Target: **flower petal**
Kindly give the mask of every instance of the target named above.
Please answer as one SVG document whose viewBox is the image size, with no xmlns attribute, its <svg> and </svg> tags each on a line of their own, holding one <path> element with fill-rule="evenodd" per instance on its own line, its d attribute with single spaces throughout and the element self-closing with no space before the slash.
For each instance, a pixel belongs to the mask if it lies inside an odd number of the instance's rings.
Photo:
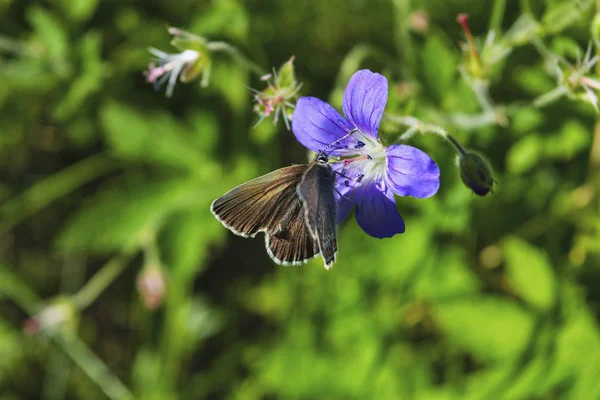
<svg viewBox="0 0 600 400">
<path fill-rule="evenodd" d="M 388 83 L 386 78 L 380 74 L 365 69 L 356 72 L 351 78 L 345 90 L 343 101 L 343 110 L 345 115 L 352 124 L 358 128 L 364 133 L 377 140 L 379 125 L 386 105 L 388 94 Z"/>
<path fill-rule="evenodd" d="M 355 205 L 352 199 L 354 197 L 356 186 L 348 177 L 357 175 L 357 171 L 352 171 L 341 162 L 331 164 L 332 169 L 336 172 L 335 189 L 334 195 L 336 199 L 337 213 L 337 224 L 339 224 L 347 218 Z"/>
<path fill-rule="evenodd" d="M 292 130 L 298 141 L 303 145 L 309 149 L 316 152 L 321 151 L 352 130 L 353 126 L 332 107 L 328 104 L 319 99 L 312 97 L 301 97 L 298 101 L 292 119 Z M 328 153 L 331 155 L 338 156 L 347 153 L 347 150 L 341 148 Z M 345 146 L 346 139 L 337 145 L 341 147 Z"/>
<path fill-rule="evenodd" d="M 386 179 L 390 187 L 395 194 L 402 196 L 410 196 L 418 198 L 424 198 L 432 196 L 437 192 L 440 183 L 439 178 L 440 173 L 438 165 L 424 152 L 414 147 L 405 145 L 391 145 L 386 150 L 387 156 Z"/>
<path fill-rule="evenodd" d="M 356 218 L 358 223 L 365 232 L 371 236 L 378 238 L 388 238 L 405 231 L 405 224 L 397 209 L 393 193 L 386 185 L 384 181 L 369 180 L 361 183 L 356 192 L 355 198 L 357 202 Z"/>
<path fill-rule="evenodd" d="M 344 195 L 346 197 L 342 198 L 337 192 L 333 195 L 335 196 L 337 209 L 336 224 L 341 224 L 350 214 L 354 206 L 354 205 L 351 201 L 348 196 Z"/>
</svg>

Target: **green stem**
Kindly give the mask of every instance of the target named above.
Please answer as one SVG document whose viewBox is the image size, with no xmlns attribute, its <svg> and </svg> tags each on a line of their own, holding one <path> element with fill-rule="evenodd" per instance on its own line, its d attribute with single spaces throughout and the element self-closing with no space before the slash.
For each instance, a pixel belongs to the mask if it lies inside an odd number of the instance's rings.
<svg viewBox="0 0 600 400">
<path fill-rule="evenodd" d="M 20 41 L 4 35 L 0 35 L 0 50 L 20 55 L 31 56 L 35 55 L 28 47 L 25 43 Z"/>
<path fill-rule="evenodd" d="M 68 337 L 64 334 L 58 334 L 52 336 L 55 343 L 87 374 L 90 379 L 96 383 L 109 399 L 114 400 L 133 400 L 134 396 L 127 388 L 85 344 L 75 336 Z M 39 297 L 22 281 L 5 266 L 0 264 L 0 295 L 4 295 L 10 298 L 18 304 L 24 311 L 30 315 L 34 315 L 37 311 L 37 306 L 40 301 Z"/>
<path fill-rule="evenodd" d="M 34 214 L 59 198 L 71 192 L 78 187 L 98 177 L 113 171 L 119 167 L 119 163 L 105 154 L 98 154 L 80 161 L 34 184 L 19 195 L 0 206 L 0 233 L 9 230 L 24 219 Z"/>
<path fill-rule="evenodd" d="M 48 353 L 45 371 L 44 383 L 42 390 L 42 400 L 63 400 L 67 397 L 68 385 L 73 367 L 73 363 L 70 359 L 64 352 L 57 348 L 50 348 Z M 61 264 L 61 270 L 60 293 L 73 293 L 77 288 L 81 287 L 85 279 L 85 268 L 82 268 L 81 260 L 77 257 L 63 257 L 63 261 Z M 72 327 L 74 333 L 78 329 L 75 323 Z"/>
<path fill-rule="evenodd" d="M 535 19 L 535 15 L 529 3 L 529 0 L 520 0 L 520 7 L 523 14 L 525 14 L 529 15 Z"/>
<path fill-rule="evenodd" d="M 62 350 L 52 347 L 48 352 L 45 369 L 46 373 L 42 390 L 42 400 L 58 400 L 66 398 L 68 383 L 70 377 L 73 364 L 67 355 Z"/>
<path fill-rule="evenodd" d="M 410 79 L 415 76 L 416 60 L 414 46 L 411 35 L 409 19 L 411 14 L 411 0 L 394 0 L 393 5 L 395 9 L 395 19 L 394 23 L 395 29 L 395 40 L 396 48 L 401 57 L 401 63 L 405 78 Z"/>
<path fill-rule="evenodd" d="M 473 84 L 473 89 L 476 96 L 478 102 L 483 110 L 484 111 L 494 111 L 495 107 L 491 98 L 489 94 L 489 90 L 486 82 L 480 80 L 476 80 Z"/>
<path fill-rule="evenodd" d="M 12 268 L 6 265 L 0 264 L 0 298 L 8 298 L 15 302 L 18 306 L 28 314 L 33 315 L 38 311 L 37 306 L 41 299 L 37 295 L 26 282 L 22 280 L 14 273 Z"/>
<path fill-rule="evenodd" d="M 54 338 L 55 343 L 63 350 L 106 395 L 110 400 L 133 400 L 134 396 L 131 392 L 110 370 L 80 339 L 74 336 L 70 337 L 63 335 L 56 335 Z"/>
<path fill-rule="evenodd" d="M 261 76 L 266 74 L 266 71 L 255 63 L 247 58 L 246 56 L 235 47 L 225 42 L 216 41 L 214 42 L 208 42 L 207 47 L 209 51 L 216 52 L 221 51 L 229 54 L 233 59 L 241 64 L 257 75 Z"/>
<path fill-rule="evenodd" d="M 491 17 L 490 22 L 489 30 L 495 32 L 498 36 L 502 30 L 503 17 L 505 12 L 506 4 L 506 0 L 495 0 L 494 3 Z"/>
<path fill-rule="evenodd" d="M 126 267 L 130 259 L 130 255 L 122 255 L 113 258 L 102 267 L 73 297 L 73 302 L 78 310 L 82 310 L 86 308 L 95 301 L 98 297 L 123 271 Z"/>
<path fill-rule="evenodd" d="M 411 137 L 414 133 L 418 132 L 422 134 L 435 134 L 447 140 L 461 157 L 466 155 L 466 151 L 454 137 L 448 133 L 446 129 L 440 126 L 433 124 L 426 124 L 413 117 L 406 117 L 390 115 L 385 114 L 385 118 L 390 121 L 398 124 L 411 127 L 402 135 L 401 135 L 397 142 L 402 142 Z"/>
</svg>

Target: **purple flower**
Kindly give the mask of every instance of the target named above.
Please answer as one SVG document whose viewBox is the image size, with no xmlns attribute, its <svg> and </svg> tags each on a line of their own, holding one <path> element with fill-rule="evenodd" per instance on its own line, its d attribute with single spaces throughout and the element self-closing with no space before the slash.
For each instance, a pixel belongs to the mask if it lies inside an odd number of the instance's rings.
<svg viewBox="0 0 600 400">
<path fill-rule="evenodd" d="M 439 187 L 439 167 L 424 151 L 405 145 L 393 145 L 386 147 L 378 140 L 378 130 L 387 100 L 388 84 L 385 76 L 366 70 L 360 70 L 352 76 L 345 90 L 343 101 L 344 117 L 328 104 L 314 97 L 303 97 L 299 99 L 292 120 L 292 129 L 297 139 L 306 147 L 315 152 L 322 150 L 356 128 L 352 135 L 336 144 L 330 156 L 351 157 L 331 165 L 336 173 L 336 197 L 338 208 L 338 224 L 349 215 L 355 204 L 357 222 L 366 233 L 377 238 L 390 237 L 405 230 L 405 224 L 396 207 L 394 195 L 424 198 L 434 195 Z"/>
</svg>

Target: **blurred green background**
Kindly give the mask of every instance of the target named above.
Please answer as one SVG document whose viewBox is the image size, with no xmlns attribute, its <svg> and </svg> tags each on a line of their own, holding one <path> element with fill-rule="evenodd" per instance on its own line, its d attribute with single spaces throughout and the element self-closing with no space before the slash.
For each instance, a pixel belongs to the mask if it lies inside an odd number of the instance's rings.
<svg viewBox="0 0 600 400">
<path fill-rule="evenodd" d="M 446 399 L 600 399 L 600 228 L 599 207 L 600 126 L 593 106 L 583 101 L 564 97 L 543 107 L 533 107 L 533 100 L 556 87 L 545 58 L 528 39 L 521 41 L 487 75 L 490 99 L 507 121 L 490 118 L 459 71 L 464 35 L 455 16 L 467 12 L 474 37 L 483 38 L 492 27 L 499 37 L 522 15 L 536 22 L 535 40 L 576 62 L 574 47 L 585 51 L 596 9 L 594 1 L 430 0 L 226 0 L 198 1 L 0 0 L 0 399 Z M 341 94 L 351 74 L 362 67 L 383 73 L 390 81 L 389 115 L 409 115 L 446 127 L 460 142 L 487 155 L 496 171 L 496 193 L 480 199 L 461 184 L 452 148 L 437 135 L 414 136 L 409 143 L 427 151 L 441 167 L 441 186 L 437 195 L 428 199 L 398 198 L 398 207 L 406 221 L 406 233 L 384 241 L 366 236 L 351 217 L 339 227 L 339 258 L 332 271 L 324 271 L 320 258 L 300 267 L 281 267 L 270 262 L 261 238 L 245 239 L 232 235 L 208 212 L 211 201 L 239 183 L 280 167 L 307 160 L 308 154 L 289 131 L 267 119 L 257 127 L 247 86 L 262 90 L 265 83 L 228 55 L 215 55 L 209 87 L 178 83 L 170 100 L 145 81 L 149 45 L 172 53 L 166 26 L 174 26 L 233 45 L 267 72 L 295 56 L 296 78 L 304 84 L 300 94 L 320 97 L 341 109 Z M 402 134 L 401 127 L 388 122 L 381 125 L 387 137 Z"/>
</svg>

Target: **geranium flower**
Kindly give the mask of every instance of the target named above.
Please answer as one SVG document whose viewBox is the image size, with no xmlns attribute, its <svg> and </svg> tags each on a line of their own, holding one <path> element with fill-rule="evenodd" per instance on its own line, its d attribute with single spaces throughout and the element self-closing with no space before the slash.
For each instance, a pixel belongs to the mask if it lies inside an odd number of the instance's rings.
<svg viewBox="0 0 600 400">
<path fill-rule="evenodd" d="M 193 68 L 197 63 L 201 57 L 200 53 L 194 50 L 185 50 L 180 53 L 174 54 L 170 54 L 154 48 L 149 48 L 149 52 L 157 58 L 158 66 L 153 61 L 149 66 L 146 76 L 147 82 L 154 83 L 156 91 L 167 79 L 166 97 L 171 97 L 178 78 L 183 82 L 188 82 L 198 73 L 197 68 Z"/>
<path fill-rule="evenodd" d="M 411 146 L 403 145 L 384 146 L 378 138 L 378 129 L 388 97 L 388 84 L 385 76 L 366 70 L 360 70 L 352 76 L 345 90 L 343 101 L 344 117 L 328 104 L 314 97 L 303 97 L 299 99 L 292 120 L 292 129 L 297 139 L 306 147 L 315 152 L 322 150 L 356 128 L 354 133 L 338 143 L 329 154 L 334 156 L 351 157 L 331 165 L 336 173 L 336 198 L 338 209 L 338 224 L 349 215 L 355 204 L 357 222 L 366 233 L 376 238 L 386 238 L 405 231 L 405 224 L 396 207 L 394 195 L 424 198 L 434 195 L 439 187 L 439 167 L 425 152 Z"/>
</svg>

